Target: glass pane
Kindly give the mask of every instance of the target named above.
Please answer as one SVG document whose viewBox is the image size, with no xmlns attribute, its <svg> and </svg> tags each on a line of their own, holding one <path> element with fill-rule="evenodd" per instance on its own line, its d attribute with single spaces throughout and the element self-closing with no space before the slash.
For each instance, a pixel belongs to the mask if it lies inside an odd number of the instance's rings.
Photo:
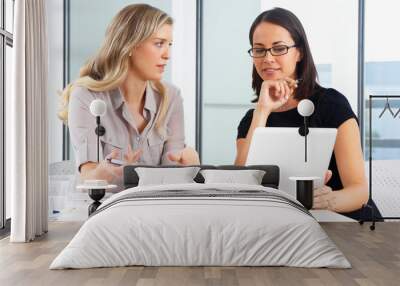
<svg viewBox="0 0 400 286">
<path fill-rule="evenodd" d="M 6 63 L 5 74 L 5 94 L 6 104 L 10 101 L 11 93 L 11 87 L 12 89 L 11 81 L 13 62 L 12 52 L 12 48 L 10 46 L 6 45 L 6 58 L 5 65 Z M 6 195 L 5 193 L 6 199 L 6 219 L 10 218 L 11 216 L 11 188 L 6 188 Z M 6 151 L 5 154 L 7 154 Z"/>
<path fill-rule="evenodd" d="M 364 90 L 366 122 L 365 137 L 365 158 L 369 159 L 369 137 L 372 136 L 372 169 L 370 170 L 372 179 L 372 197 L 383 216 L 400 216 L 399 198 L 400 178 L 400 107 L 400 73 L 400 54 L 397 47 L 400 39 L 390 36 L 397 34 L 397 28 L 400 24 L 400 19 L 397 12 L 400 8 L 400 2 L 393 0 L 386 0 L 383 7 L 381 1 L 371 0 L 366 2 L 365 27 L 365 65 Z M 372 98 L 372 118 L 371 135 L 369 129 L 369 101 L 370 95 L 376 95 L 399 96 L 388 98 Z"/>
<path fill-rule="evenodd" d="M 14 13 L 14 0 L 5 0 L 5 13 L 6 27 L 5 27 L 8 32 L 13 33 L 13 29 Z"/>
<path fill-rule="evenodd" d="M 235 147 L 236 131 L 240 120 L 248 109 L 252 107 L 251 103 L 253 92 L 251 88 L 251 76 L 252 62 L 247 53 L 249 47 L 248 32 L 253 20 L 261 12 L 260 1 L 253 0 L 244 2 L 236 2 L 233 6 L 230 1 L 220 1 L 204 0 L 203 5 L 203 74 L 203 90 L 202 155 L 202 163 L 209 164 L 233 164 L 236 151 Z"/>
<path fill-rule="evenodd" d="M 400 2 L 393 0 L 387 0 L 384 7 L 381 6 L 379 1 L 374 0 L 366 1 L 365 46 L 365 113 L 368 114 L 368 101 L 369 95 L 400 95 L 400 79 L 398 75 L 400 72 L 400 55 L 396 46 L 400 40 L 396 37 L 392 37 L 390 45 L 382 45 L 382 41 L 387 41 L 387 35 L 397 32 L 395 28 L 400 25 L 400 20 L 396 15 L 396 9 L 400 9 Z M 379 150 L 373 150 L 375 160 L 385 159 L 400 159 L 400 149 L 389 143 L 391 139 L 399 139 L 397 134 L 393 131 L 396 123 L 398 123 L 388 109 L 379 119 L 379 116 L 386 106 L 386 99 L 375 99 L 373 102 L 373 110 L 372 127 L 376 132 L 380 142 L 380 146 Z M 400 107 L 398 101 L 394 100 L 388 102 L 395 116 Z M 366 125 L 365 132 L 365 140 L 368 140 L 368 125 Z M 384 29 L 385 33 L 381 33 Z"/>
<path fill-rule="evenodd" d="M 2 24 L 3 20 L 2 22 L 3 17 L 2 19 L 3 16 L 1 15 L 3 15 L 2 10 L 3 9 L 1 4 L 1 0 L 0 3 L 0 29 L 3 29 Z"/>
</svg>

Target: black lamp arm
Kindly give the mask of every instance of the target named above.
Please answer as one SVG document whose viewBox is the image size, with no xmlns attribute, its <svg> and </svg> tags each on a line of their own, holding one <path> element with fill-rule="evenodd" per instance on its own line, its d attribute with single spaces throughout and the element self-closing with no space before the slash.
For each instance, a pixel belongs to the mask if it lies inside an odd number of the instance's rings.
<svg viewBox="0 0 400 286">
<path fill-rule="evenodd" d="M 299 129 L 299 133 L 300 135 L 305 137 L 305 162 L 307 162 L 307 136 L 309 132 L 308 123 L 308 116 L 304 116 L 304 123 Z"/>
<path fill-rule="evenodd" d="M 95 130 L 95 134 L 97 135 L 97 162 L 99 162 L 99 137 L 104 135 L 106 130 L 105 129 L 101 124 L 100 126 L 100 116 L 96 116 L 96 122 L 97 126 Z"/>
<path fill-rule="evenodd" d="M 305 133 L 305 162 L 307 162 L 307 136 L 309 132 L 307 124 L 307 117 L 304 117 L 304 121 Z"/>
</svg>

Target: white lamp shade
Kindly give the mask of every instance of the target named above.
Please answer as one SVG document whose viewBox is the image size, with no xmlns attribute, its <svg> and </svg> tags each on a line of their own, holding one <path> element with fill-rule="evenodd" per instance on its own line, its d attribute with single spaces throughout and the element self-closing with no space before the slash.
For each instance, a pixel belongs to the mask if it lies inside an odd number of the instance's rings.
<svg viewBox="0 0 400 286">
<path fill-rule="evenodd" d="M 304 99 L 300 101 L 297 108 L 300 115 L 307 117 L 312 115 L 314 111 L 314 105 L 312 101 L 308 99 Z"/>
<path fill-rule="evenodd" d="M 99 99 L 96 99 L 92 101 L 90 105 L 90 111 L 92 115 L 97 116 L 104 116 L 106 112 L 106 104 L 103 100 Z"/>
</svg>

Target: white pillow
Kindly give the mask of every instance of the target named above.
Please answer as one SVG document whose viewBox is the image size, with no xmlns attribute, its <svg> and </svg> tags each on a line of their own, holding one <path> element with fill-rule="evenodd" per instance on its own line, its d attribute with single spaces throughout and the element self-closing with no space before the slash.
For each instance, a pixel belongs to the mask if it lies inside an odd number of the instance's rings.
<svg viewBox="0 0 400 286">
<path fill-rule="evenodd" d="M 264 176 L 266 172 L 261 170 L 226 170 L 210 169 L 200 171 L 205 180 L 205 183 L 233 183 L 240 184 L 257 185 L 261 185 Z"/>
<path fill-rule="evenodd" d="M 153 185 L 178 184 L 191 183 L 195 183 L 194 179 L 201 168 L 197 167 L 193 167 L 171 168 L 153 168 L 139 167 L 134 169 L 138 175 L 139 179 L 138 186 Z"/>
</svg>

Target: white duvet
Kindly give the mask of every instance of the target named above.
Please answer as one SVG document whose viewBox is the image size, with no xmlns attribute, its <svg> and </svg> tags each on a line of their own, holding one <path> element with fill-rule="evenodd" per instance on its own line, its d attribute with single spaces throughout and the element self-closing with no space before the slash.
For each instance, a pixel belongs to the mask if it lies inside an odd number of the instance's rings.
<svg viewBox="0 0 400 286">
<path fill-rule="evenodd" d="M 287 194 L 275 189 L 251 185 L 211 184 L 181 184 L 177 185 L 136 187 L 119 193 L 106 200 L 94 215 L 87 220 L 72 240 L 50 265 L 50 269 L 106 267 L 135 265 L 156 266 L 279 266 L 351 268 L 350 264 L 313 217 L 304 209 L 300 208 L 298 202 Z M 164 194 L 176 190 L 175 195 L 169 197 Z M 203 196 L 191 196 L 190 193 L 199 193 Z M 224 192 L 228 196 L 218 196 Z M 252 191 L 258 192 L 252 197 Z"/>
</svg>

